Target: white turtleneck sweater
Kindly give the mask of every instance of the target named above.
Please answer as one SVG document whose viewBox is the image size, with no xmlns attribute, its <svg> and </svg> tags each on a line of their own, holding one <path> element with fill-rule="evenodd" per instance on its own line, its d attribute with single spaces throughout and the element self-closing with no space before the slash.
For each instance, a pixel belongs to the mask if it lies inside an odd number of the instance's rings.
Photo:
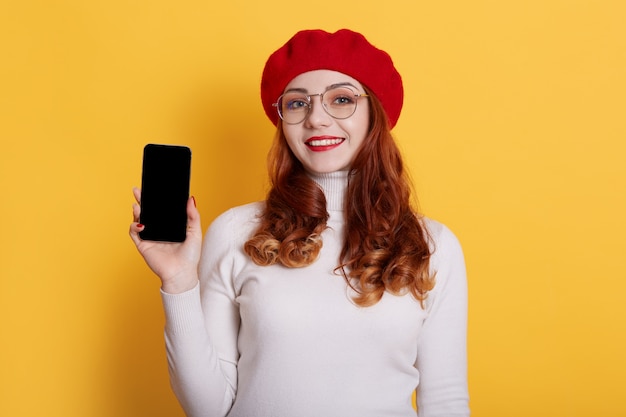
<svg viewBox="0 0 626 417">
<path fill-rule="evenodd" d="M 330 217 L 327 230 L 322 233 L 323 247 L 317 261 L 304 268 L 288 268 L 278 265 L 263 267 L 254 264 L 243 251 L 243 245 L 257 227 L 263 203 L 255 203 L 231 209 L 217 218 L 210 227 L 204 239 L 199 285 L 191 291 L 175 295 L 162 293 L 166 319 L 165 337 L 172 387 L 189 417 L 401 417 L 416 416 L 410 400 L 417 387 L 419 417 L 465 417 L 469 415 L 466 367 L 466 337 L 467 291 L 463 254 L 456 238 L 445 226 L 428 219 L 426 224 L 433 238 L 434 253 L 431 259 L 431 268 L 436 274 L 436 283 L 423 308 L 411 295 L 399 296 L 387 294 L 373 307 L 358 307 L 351 300 L 352 293 L 341 276 L 334 273 L 343 241 L 344 217 L 343 206 L 347 180 L 345 173 L 332 173 L 313 178 L 324 190 Z"/>
</svg>

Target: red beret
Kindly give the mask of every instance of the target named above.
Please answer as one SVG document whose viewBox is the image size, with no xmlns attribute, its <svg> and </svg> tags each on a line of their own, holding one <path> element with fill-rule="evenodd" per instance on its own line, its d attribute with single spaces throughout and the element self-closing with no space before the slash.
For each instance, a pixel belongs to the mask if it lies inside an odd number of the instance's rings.
<svg viewBox="0 0 626 417">
<path fill-rule="evenodd" d="M 366 86 L 380 101 L 387 114 L 391 127 L 395 126 L 400 114 L 403 102 L 403 87 L 401 77 L 388 54 L 369 43 L 362 34 L 345 29 L 330 33 L 321 30 L 306 30 L 298 32 L 284 45 L 270 56 L 264 68 L 261 84 L 261 99 L 266 114 L 275 126 L 279 120 L 276 108 L 272 106 L 292 79 L 305 72 L 323 69 L 337 71 L 350 76 Z"/>
</svg>

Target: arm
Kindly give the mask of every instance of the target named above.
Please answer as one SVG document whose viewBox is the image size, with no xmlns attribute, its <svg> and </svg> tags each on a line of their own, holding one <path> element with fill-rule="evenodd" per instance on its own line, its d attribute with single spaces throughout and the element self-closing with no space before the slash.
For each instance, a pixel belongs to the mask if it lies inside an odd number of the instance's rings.
<svg viewBox="0 0 626 417">
<path fill-rule="evenodd" d="M 204 241 L 199 270 L 200 283 L 192 290 L 180 295 L 170 295 L 163 292 L 163 298 L 167 321 L 165 333 L 168 361 L 172 387 L 185 411 L 188 416 L 225 416 L 231 408 L 236 395 L 237 379 L 237 338 L 239 326 L 239 313 L 232 284 L 233 266 L 233 237 L 231 211 L 216 219 L 209 229 Z"/>
<path fill-rule="evenodd" d="M 420 417 L 469 417 L 467 378 L 466 332 L 467 328 L 467 285 L 464 258 L 459 242 L 449 229 L 442 225 L 435 224 L 433 234 L 435 242 L 435 252 L 431 260 L 433 268 L 436 272 L 436 284 L 427 301 L 428 316 L 425 321 L 419 341 L 416 365 L 420 373 L 420 382 L 417 392 L 418 413 Z"/>
<path fill-rule="evenodd" d="M 182 243 L 171 243 L 143 241 L 138 234 L 145 227 L 138 223 L 140 212 L 139 203 L 133 206 L 134 221 L 130 227 L 130 236 L 146 263 L 161 280 L 161 288 L 166 320 L 165 337 L 172 387 L 188 416 L 225 416 L 230 408 L 235 395 L 236 379 L 236 360 L 222 362 L 212 343 L 222 335 L 210 339 L 203 304 L 220 308 L 225 304 L 219 300 L 225 298 L 223 292 L 212 302 L 209 290 L 204 298 L 200 290 L 211 286 L 199 283 L 199 275 L 201 281 L 206 282 L 209 275 L 230 278 L 227 268 L 229 250 L 227 237 L 220 236 L 220 227 L 211 228 L 202 248 L 202 233 L 199 214 L 195 206 L 195 200 L 190 198 L 187 206 L 188 220 L 187 239 Z M 140 203 L 140 189 L 134 188 L 135 199 Z M 238 328 L 238 323 L 228 328 Z M 238 317 L 237 311 L 230 316 Z M 235 304 L 230 303 L 231 312 Z M 205 252 L 201 259 L 201 250 Z M 234 339 L 236 344 L 236 329 Z"/>
</svg>

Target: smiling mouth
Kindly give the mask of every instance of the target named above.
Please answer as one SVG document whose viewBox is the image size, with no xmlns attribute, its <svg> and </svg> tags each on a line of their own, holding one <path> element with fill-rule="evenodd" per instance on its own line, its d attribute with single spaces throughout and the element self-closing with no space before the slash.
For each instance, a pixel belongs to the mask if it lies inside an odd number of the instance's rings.
<svg viewBox="0 0 626 417">
<path fill-rule="evenodd" d="M 310 147 L 332 147 L 340 144 L 345 140 L 342 138 L 312 138 L 306 142 L 306 145 Z"/>
</svg>

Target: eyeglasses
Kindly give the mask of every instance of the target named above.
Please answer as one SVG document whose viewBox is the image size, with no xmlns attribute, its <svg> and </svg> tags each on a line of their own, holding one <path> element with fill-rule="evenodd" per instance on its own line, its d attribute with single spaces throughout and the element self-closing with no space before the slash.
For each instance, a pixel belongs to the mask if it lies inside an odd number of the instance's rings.
<svg viewBox="0 0 626 417">
<path fill-rule="evenodd" d="M 306 118 L 312 107 L 311 97 L 319 96 L 323 108 L 327 114 L 336 119 L 347 119 L 355 113 L 357 106 L 358 97 L 368 97 L 368 95 L 358 93 L 350 87 L 343 86 L 328 89 L 324 93 L 314 94 L 307 94 L 297 91 L 290 91 L 282 95 L 278 98 L 277 102 L 272 104 L 276 108 L 281 119 L 287 124 L 297 124 L 303 122 Z"/>
</svg>

